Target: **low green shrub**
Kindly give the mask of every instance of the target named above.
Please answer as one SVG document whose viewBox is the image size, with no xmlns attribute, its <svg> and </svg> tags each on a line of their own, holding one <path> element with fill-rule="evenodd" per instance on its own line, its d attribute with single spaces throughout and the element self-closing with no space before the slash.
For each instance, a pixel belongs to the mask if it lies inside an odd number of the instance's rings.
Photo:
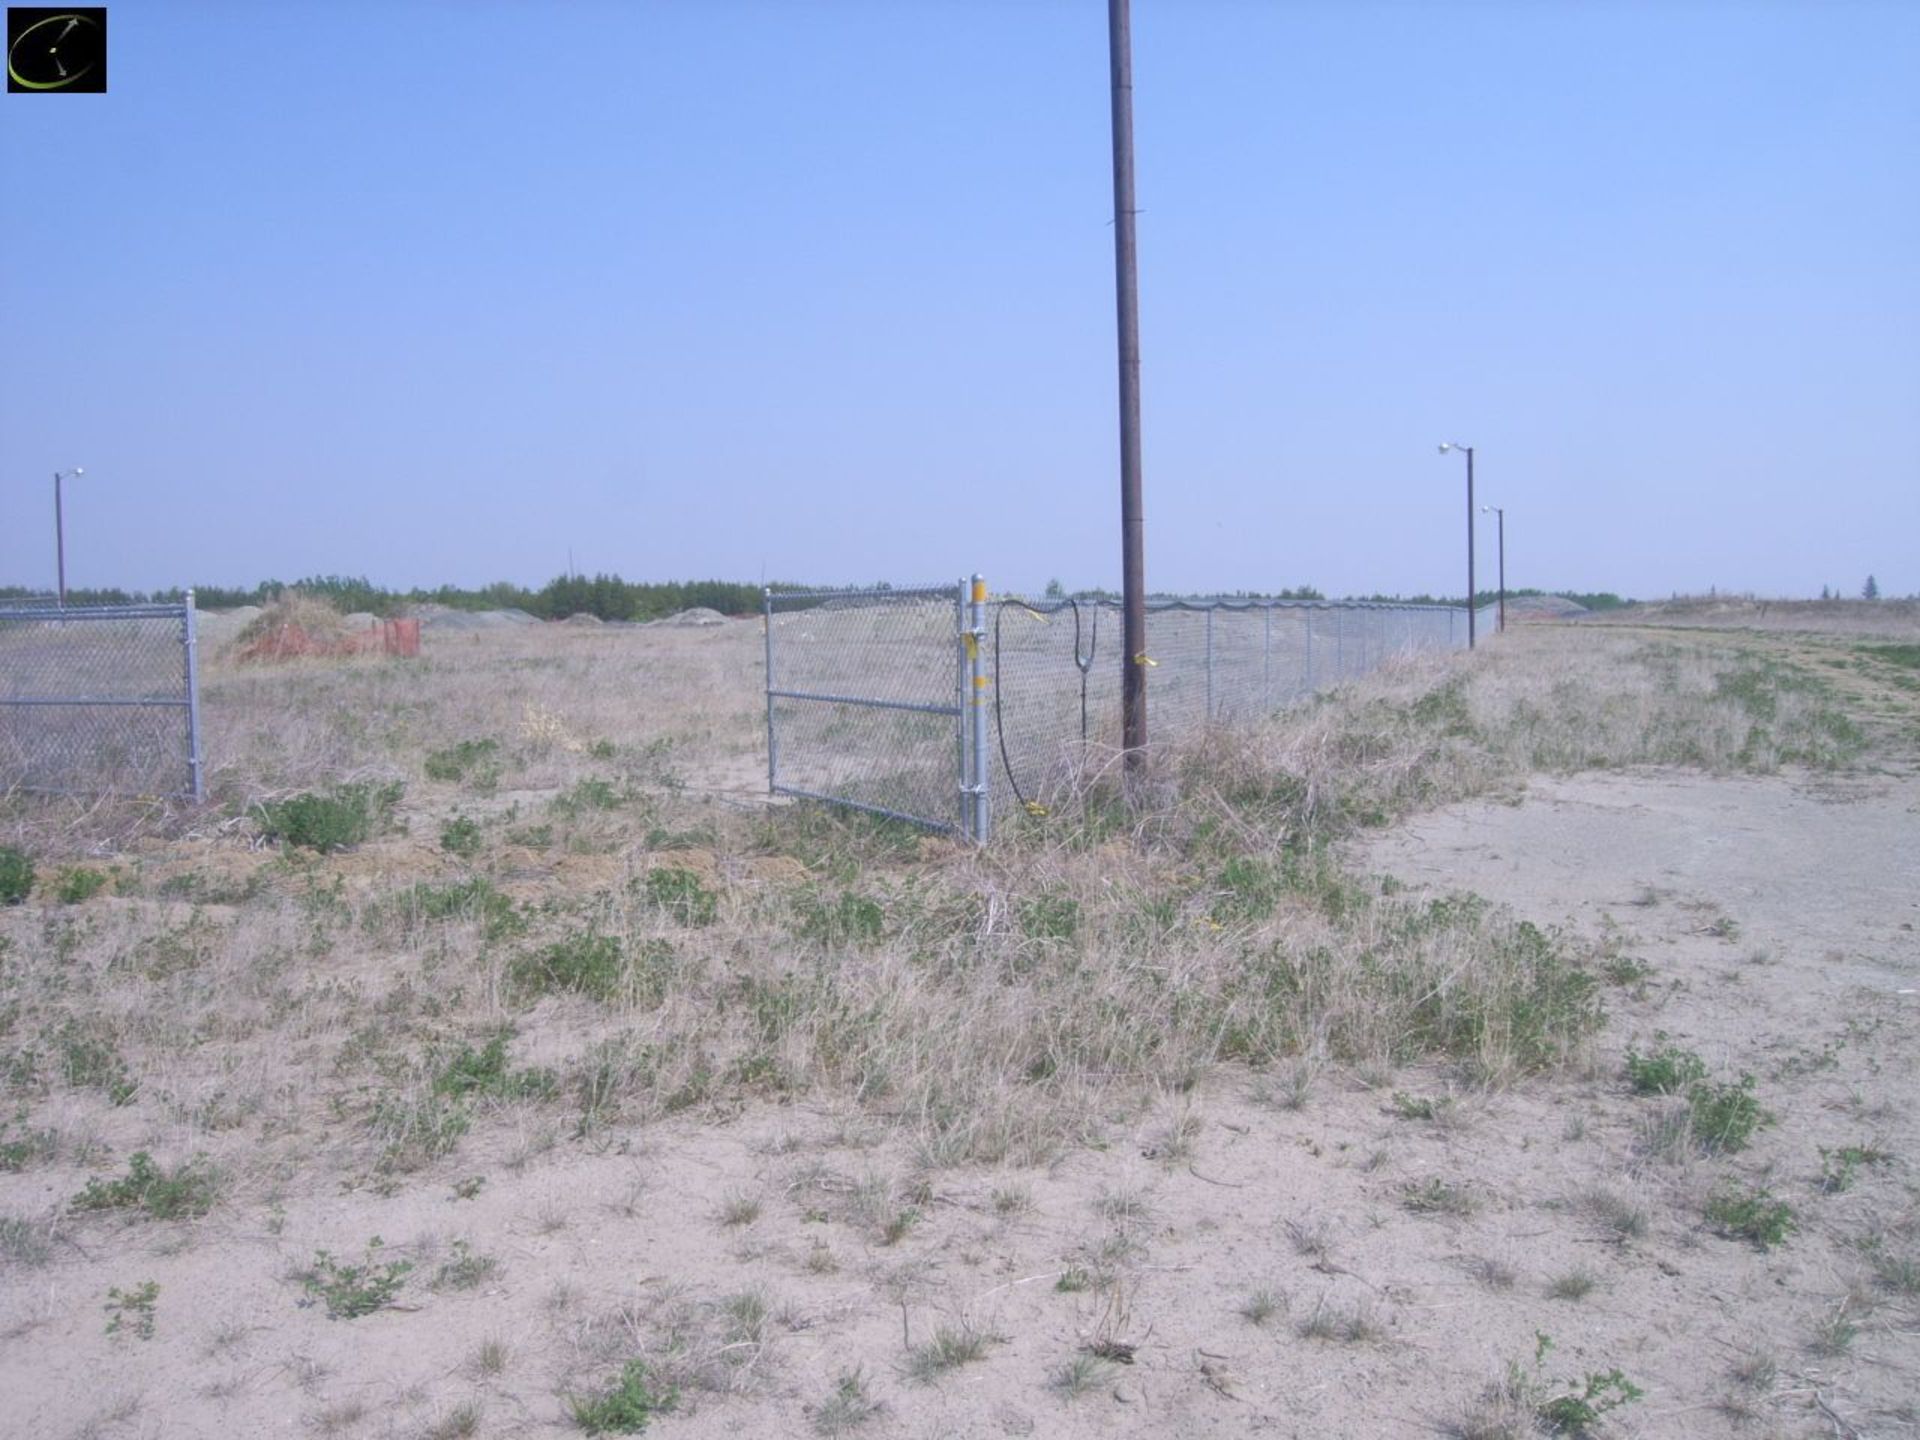
<svg viewBox="0 0 1920 1440">
<path fill-rule="evenodd" d="M 0 905 L 16 905 L 22 903 L 31 891 L 34 879 L 34 866 L 30 857 L 22 851 L 11 847 L 0 847 Z"/>
<path fill-rule="evenodd" d="M 457 815 L 442 826 L 440 837 L 441 848 L 447 852 L 462 858 L 470 858 L 479 853 L 484 841 L 480 822 L 464 815 Z"/>
<path fill-rule="evenodd" d="M 644 1431 L 655 1415 L 670 1412 L 676 1403 L 676 1393 L 672 1387 L 660 1385 L 645 1361 L 635 1358 L 626 1363 L 618 1380 L 607 1389 L 593 1396 L 567 1398 L 573 1421 L 590 1436 L 607 1433 L 636 1434 Z"/>
<path fill-rule="evenodd" d="M 162 1169 L 144 1149 L 130 1156 L 128 1174 L 115 1180 L 93 1179 L 72 1202 L 75 1209 L 89 1211 L 120 1209 L 140 1209 L 152 1218 L 161 1220 L 197 1218 L 210 1211 L 217 1197 L 220 1176 L 205 1160 L 197 1158 L 170 1170 Z"/>
<path fill-rule="evenodd" d="M 1649 1055 L 1642 1055 L 1632 1050 L 1626 1053 L 1626 1074 L 1634 1093 L 1646 1095 L 1671 1095 L 1681 1093 L 1696 1082 L 1703 1080 L 1707 1073 L 1706 1063 L 1696 1054 L 1676 1046 L 1667 1045 Z"/>
<path fill-rule="evenodd" d="M 1765 1186 L 1742 1189 L 1734 1182 L 1726 1182 L 1711 1195 L 1706 1206 L 1706 1217 L 1725 1235 L 1750 1240 L 1763 1251 L 1780 1244 L 1800 1227 L 1790 1204 L 1775 1197 Z"/>
<path fill-rule="evenodd" d="M 109 877 L 103 872 L 83 867 L 71 867 L 60 872 L 55 880 L 54 893 L 60 903 L 70 905 L 83 903 L 101 891 L 109 883 Z"/>
<path fill-rule="evenodd" d="M 385 784 L 358 783 L 335 786 L 326 791 L 301 793 L 283 800 L 264 802 L 256 808 L 263 835 L 270 840 L 326 853 L 360 844 L 385 830 L 403 793 L 403 786 L 394 782 Z"/>
<path fill-rule="evenodd" d="M 325 1250 L 318 1251 L 312 1264 L 301 1277 L 307 1298 L 301 1304 L 323 1303 L 329 1319 L 357 1319 L 391 1305 L 414 1266 L 410 1260 L 381 1261 L 382 1239 L 376 1235 L 369 1241 L 363 1260 L 357 1264 L 342 1263 Z"/>
<path fill-rule="evenodd" d="M 642 883 L 644 896 L 649 904 L 662 911 L 679 924 L 690 927 L 703 927 L 713 924 L 717 916 L 718 897 L 694 872 L 683 868 L 664 867 L 648 871 Z"/>
<path fill-rule="evenodd" d="M 605 1002 L 615 997 L 626 975 L 625 950 L 619 938 L 589 928 L 517 957 L 509 966 L 509 981 L 524 997 L 559 991 L 580 993 Z"/>
</svg>

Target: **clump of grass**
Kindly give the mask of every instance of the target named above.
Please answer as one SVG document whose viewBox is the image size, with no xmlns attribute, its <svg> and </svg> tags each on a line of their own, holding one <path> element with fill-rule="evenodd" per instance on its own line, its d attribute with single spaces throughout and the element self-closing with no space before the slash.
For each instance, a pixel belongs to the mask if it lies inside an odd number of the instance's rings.
<svg viewBox="0 0 1920 1440">
<path fill-rule="evenodd" d="M 609 1387 L 594 1395 L 566 1397 L 573 1422 L 589 1435 L 609 1434 L 635 1434 L 643 1432 L 655 1416 L 671 1412 L 677 1403 L 677 1392 L 670 1386 L 662 1385 L 645 1360 L 633 1359 L 626 1362 L 619 1376 Z"/>
<path fill-rule="evenodd" d="M 0 1215 L 0 1268 L 15 1266 L 23 1268 L 37 1268 L 48 1263 L 52 1256 L 52 1222 L 43 1220 L 33 1220 L 17 1215 Z"/>
<path fill-rule="evenodd" d="M 556 991 L 578 993 L 606 1003 L 616 998 L 625 979 L 627 969 L 624 948 L 619 938 L 590 929 L 572 934 L 516 958 L 509 967 L 509 980 L 520 994 L 529 998 Z"/>
<path fill-rule="evenodd" d="M 424 923 L 448 921 L 478 922 L 488 939 L 500 939 L 520 932 L 526 924 L 513 899 L 497 889 L 485 876 L 473 876 L 463 880 L 441 884 L 421 882 L 392 893 L 368 909 L 369 926 L 392 923 L 409 932 Z"/>
<path fill-rule="evenodd" d="M 1704 1079 L 1707 1073 L 1706 1063 L 1695 1053 L 1676 1046 L 1667 1045 L 1646 1056 L 1629 1049 L 1625 1060 L 1626 1075 L 1634 1093 L 1644 1095 L 1679 1095 L 1693 1084 Z"/>
<path fill-rule="evenodd" d="M 1584 1207 L 1604 1228 L 1621 1241 L 1643 1238 L 1648 1230 L 1647 1213 L 1626 1197 L 1610 1189 L 1598 1188 L 1588 1192 L 1583 1198 Z"/>
<path fill-rule="evenodd" d="M 704 884 L 699 875 L 687 868 L 663 867 L 648 871 L 642 882 L 643 895 L 648 904 L 661 911 L 677 924 L 688 927 L 704 927 L 712 925 L 718 917 L 718 895 Z"/>
<path fill-rule="evenodd" d="M 724 1198 L 717 1214 L 718 1221 L 724 1228 L 738 1228 L 748 1226 L 756 1222 L 762 1213 L 762 1203 L 759 1197 L 745 1191 L 733 1191 Z"/>
<path fill-rule="evenodd" d="M 13 847 L 0 847 L 0 906 L 18 905 L 25 901 L 33 887 L 35 871 L 34 862 L 25 852 Z"/>
<path fill-rule="evenodd" d="M 440 844 L 443 851 L 461 858 L 471 858 L 478 854 L 483 844 L 483 833 L 479 820 L 463 815 L 457 815 L 443 824 L 440 834 Z"/>
<path fill-rule="evenodd" d="M 1837 1358 L 1850 1350 L 1859 1333 L 1859 1325 L 1855 1317 L 1855 1303 L 1852 1297 L 1847 1297 L 1816 1323 L 1811 1344 L 1815 1353 L 1830 1358 Z"/>
<path fill-rule="evenodd" d="M 559 1079 L 552 1070 L 538 1067 L 514 1069 L 508 1062 L 509 1032 L 494 1033 L 483 1047 L 477 1050 L 470 1044 L 463 1045 L 440 1064 L 433 1078 L 433 1093 L 456 1098 L 478 1094 L 506 1100 L 551 1098 L 559 1089 Z"/>
<path fill-rule="evenodd" d="M 103 872 L 85 867 L 70 867 L 59 872 L 54 881 L 54 894 L 60 903 L 66 905 L 77 905 L 85 902 L 101 891 L 108 885 L 110 877 Z"/>
<path fill-rule="evenodd" d="M 69 1017 L 52 1035 L 52 1042 L 57 1052 L 61 1071 L 70 1085 L 101 1090 L 112 1105 L 123 1106 L 132 1101 L 139 1088 L 111 1036 L 95 1022 L 90 1024 Z"/>
<path fill-rule="evenodd" d="M 1820 1146 L 1821 1176 L 1817 1186 L 1823 1194 L 1836 1194 L 1851 1189 L 1859 1169 L 1888 1165 L 1892 1159 L 1891 1153 L 1876 1147 L 1856 1145 L 1841 1147 L 1831 1150 Z"/>
<path fill-rule="evenodd" d="M 805 891 L 795 899 L 799 935 L 826 948 L 861 948 L 877 944 L 886 932 L 886 914 L 880 903 L 868 896 L 849 890 L 830 900 L 818 892 Z"/>
<path fill-rule="evenodd" d="M 392 1304 L 415 1266 L 408 1260 L 382 1261 L 383 1242 L 377 1235 L 370 1240 L 359 1263 L 342 1262 L 325 1249 L 317 1252 L 313 1262 L 300 1277 L 307 1297 L 301 1304 L 322 1303 L 329 1318 L 350 1320 L 364 1317 Z"/>
<path fill-rule="evenodd" d="M 9 1127 L 0 1122 L 0 1173 L 20 1172 L 39 1162 L 52 1160 L 59 1152 L 59 1137 L 56 1131 L 49 1129 L 27 1129 L 16 1135 L 9 1134 Z"/>
<path fill-rule="evenodd" d="M 1591 1272 L 1582 1267 L 1577 1267 L 1552 1278 L 1547 1289 L 1548 1298 L 1578 1302 L 1583 1299 L 1597 1287 L 1597 1281 Z"/>
<path fill-rule="evenodd" d="M 811 1419 L 814 1430 L 822 1436 L 837 1437 L 851 1433 L 879 1415 L 885 1406 L 871 1395 L 865 1375 L 857 1368 L 840 1372 L 826 1399 L 813 1409 Z"/>
<path fill-rule="evenodd" d="M 1450 1183 L 1436 1176 L 1423 1181 L 1402 1186 L 1401 1199 L 1404 1206 L 1415 1213 L 1466 1216 L 1475 1213 L 1479 1207 L 1478 1197 L 1467 1187 Z"/>
<path fill-rule="evenodd" d="M 1344 1343 L 1366 1343 L 1380 1339 L 1384 1333 L 1367 1306 L 1342 1307 L 1329 1305 L 1323 1296 L 1311 1312 L 1297 1324 L 1296 1333 L 1303 1339 L 1338 1341 Z"/>
<path fill-rule="evenodd" d="M 401 1094 L 381 1095 L 376 1101 L 368 1119 L 369 1130 L 382 1147 L 380 1169 L 390 1172 L 410 1172 L 452 1153 L 471 1126 L 471 1117 L 466 1107 L 453 1097 L 429 1089 Z"/>
<path fill-rule="evenodd" d="M 1049 1378 L 1049 1388 L 1069 1402 L 1075 1400 L 1105 1380 L 1113 1371 L 1113 1362 L 1092 1353 L 1082 1351 L 1075 1354 L 1059 1366 Z"/>
<path fill-rule="evenodd" d="M 907 1374 L 918 1383 L 930 1383 L 953 1369 L 984 1359 L 991 1337 L 967 1323 L 954 1326 L 938 1326 L 932 1339 L 909 1350 L 907 1358 Z"/>
<path fill-rule="evenodd" d="M 1726 1182 L 1711 1195 L 1706 1206 L 1706 1216 L 1723 1234 L 1752 1241 L 1759 1249 L 1766 1250 L 1783 1243 L 1799 1226 L 1791 1205 L 1779 1199 L 1763 1186 L 1743 1189 L 1733 1182 Z"/>
<path fill-rule="evenodd" d="M 432 1421 L 424 1432 L 424 1440 L 464 1440 L 478 1434 L 484 1415 L 484 1408 L 478 1400 L 469 1399 L 459 1403 Z"/>
<path fill-rule="evenodd" d="M 473 777 L 476 789 L 492 789 L 498 778 L 499 769 L 496 759 L 499 749 L 498 741 L 487 738 L 462 740 L 452 746 L 429 752 L 424 763 L 426 778 L 438 781 L 460 781 Z"/>
<path fill-rule="evenodd" d="M 468 1241 L 461 1239 L 453 1242 L 452 1253 L 436 1270 L 430 1286 L 435 1290 L 469 1290 L 478 1288 L 498 1274 L 499 1264 L 497 1257 L 475 1252 Z"/>
<path fill-rule="evenodd" d="M 206 1160 L 197 1157 L 169 1170 L 157 1165 L 148 1151 L 136 1151 L 129 1159 L 128 1174 L 113 1180 L 92 1179 L 71 1203 L 76 1209 L 86 1211 L 133 1209 L 144 1211 L 151 1218 L 163 1220 L 197 1218 L 209 1212 L 218 1196 L 219 1174 Z"/>
<path fill-rule="evenodd" d="M 1251 1292 L 1238 1308 L 1238 1313 L 1250 1323 L 1256 1326 L 1263 1326 L 1278 1314 L 1284 1313 L 1287 1307 L 1286 1296 L 1270 1287 L 1260 1287 Z"/>
<path fill-rule="evenodd" d="M 385 830 L 405 788 L 398 782 L 379 784 L 362 782 L 335 786 L 327 790 L 301 793 L 278 801 L 263 802 L 256 807 L 256 816 L 265 839 L 326 853 L 361 844 Z"/>
</svg>

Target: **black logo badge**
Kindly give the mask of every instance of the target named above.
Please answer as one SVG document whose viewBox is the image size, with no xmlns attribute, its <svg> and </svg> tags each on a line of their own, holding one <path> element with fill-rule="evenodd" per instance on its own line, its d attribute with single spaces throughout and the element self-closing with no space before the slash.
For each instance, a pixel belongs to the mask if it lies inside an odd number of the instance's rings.
<svg viewBox="0 0 1920 1440">
<path fill-rule="evenodd" d="M 7 90 L 11 93 L 55 92 L 80 93 L 104 93 L 107 88 L 107 13 L 105 8 L 9 7 L 7 13 Z"/>
</svg>

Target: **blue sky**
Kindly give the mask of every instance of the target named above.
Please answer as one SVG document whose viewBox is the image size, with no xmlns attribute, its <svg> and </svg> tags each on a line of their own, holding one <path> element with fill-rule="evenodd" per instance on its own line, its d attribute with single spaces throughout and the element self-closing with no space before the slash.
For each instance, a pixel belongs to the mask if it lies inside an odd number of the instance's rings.
<svg viewBox="0 0 1920 1440">
<path fill-rule="evenodd" d="M 640 578 L 942 579 L 978 567 L 1001 588 L 1114 583 L 1119 551 L 1105 9 L 1097 0 L 593 3 L 167 3 L 111 4 L 111 95 L 0 96 L 0 581 L 51 583 L 51 471 L 84 464 L 68 491 L 69 582 L 143 587 L 347 571 L 396 585 L 545 580 L 567 564 Z M 1477 444 L 1481 499 L 1508 506 L 1511 582 L 1653 595 L 1712 586 L 1787 594 L 1920 584 L 1920 7 L 1907 3 L 1134 3 L 1148 579 L 1158 589 L 1461 590 L 1463 467 L 1437 440 Z"/>
</svg>

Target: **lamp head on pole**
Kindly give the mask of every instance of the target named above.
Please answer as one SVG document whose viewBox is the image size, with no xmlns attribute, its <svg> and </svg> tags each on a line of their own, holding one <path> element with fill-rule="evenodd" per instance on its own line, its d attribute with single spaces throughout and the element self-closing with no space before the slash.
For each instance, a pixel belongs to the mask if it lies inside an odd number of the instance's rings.
<svg viewBox="0 0 1920 1440">
<path fill-rule="evenodd" d="M 1471 451 L 1472 447 L 1458 442 L 1441 442 L 1438 447 L 1439 453 L 1445 454 L 1455 450 L 1466 451 Z"/>
</svg>

